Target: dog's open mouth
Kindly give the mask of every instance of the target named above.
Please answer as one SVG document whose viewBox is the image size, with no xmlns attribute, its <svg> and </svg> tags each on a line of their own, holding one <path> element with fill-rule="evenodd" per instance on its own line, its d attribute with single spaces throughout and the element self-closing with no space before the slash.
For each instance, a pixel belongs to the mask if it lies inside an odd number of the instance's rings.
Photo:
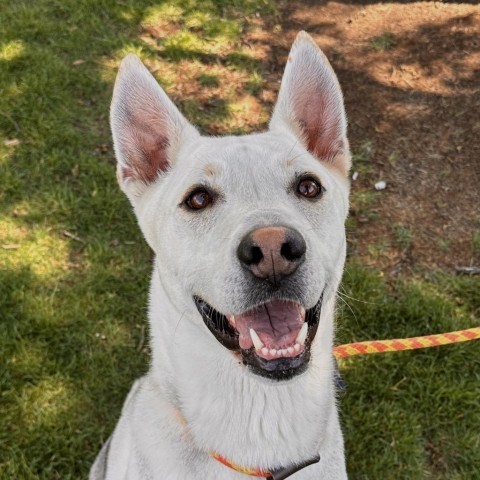
<svg viewBox="0 0 480 480">
<path fill-rule="evenodd" d="M 288 379 L 303 372 L 307 368 L 310 355 L 310 346 L 315 336 L 319 322 L 323 295 L 313 308 L 307 310 L 300 304 L 294 301 L 272 300 L 244 313 L 237 315 L 224 315 L 217 311 L 198 296 L 194 296 L 194 301 L 206 325 L 218 341 L 228 349 L 240 353 L 244 364 L 248 366 L 254 373 L 269 378 L 280 380 Z"/>
</svg>

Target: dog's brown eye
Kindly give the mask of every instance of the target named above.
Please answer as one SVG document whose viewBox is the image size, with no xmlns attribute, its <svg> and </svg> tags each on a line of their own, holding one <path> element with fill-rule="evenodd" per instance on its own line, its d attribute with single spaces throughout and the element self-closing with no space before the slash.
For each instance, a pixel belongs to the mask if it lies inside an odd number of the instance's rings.
<svg viewBox="0 0 480 480">
<path fill-rule="evenodd" d="M 203 189 L 198 189 L 191 193 L 185 201 L 185 203 L 190 209 L 195 210 L 200 210 L 205 208 L 212 203 L 213 199 L 210 193 Z"/>
<path fill-rule="evenodd" d="M 302 196 L 306 198 L 311 199 L 318 197 L 322 192 L 322 186 L 318 181 L 311 177 L 305 177 L 300 180 L 297 185 L 297 193 Z"/>
</svg>

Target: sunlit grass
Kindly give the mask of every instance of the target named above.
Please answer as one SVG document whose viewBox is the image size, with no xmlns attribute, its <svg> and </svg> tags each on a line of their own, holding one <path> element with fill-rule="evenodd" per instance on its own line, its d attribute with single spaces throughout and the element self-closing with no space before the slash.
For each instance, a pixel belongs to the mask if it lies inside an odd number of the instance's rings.
<svg viewBox="0 0 480 480">
<path fill-rule="evenodd" d="M 20 269 L 24 267 L 30 267 L 33 273 L 41 280 L 45 280 L 53 276 L 58 272 L 64 271 L 68 266 L 68 261 L 69 249 L 65 239 L 60 238 L 58 234 L 52 234 L 49 227 L 45 226 L 30 227 L 13 225 L 7 221 L 0 221 L 0 229 L 3 229 L 6 234 L 2 241 L 0 253 L 0 261 L 9 268 L 16 269 Z"/>
<path fill-rule="evenodd" d="M 0 46 L 0 61 L 10 61 L 18 57 L 22 54 L 24 50 L 24 46 L 23 42 L 19 41 L 12 41 L 7 43 Z"/>
</svg>

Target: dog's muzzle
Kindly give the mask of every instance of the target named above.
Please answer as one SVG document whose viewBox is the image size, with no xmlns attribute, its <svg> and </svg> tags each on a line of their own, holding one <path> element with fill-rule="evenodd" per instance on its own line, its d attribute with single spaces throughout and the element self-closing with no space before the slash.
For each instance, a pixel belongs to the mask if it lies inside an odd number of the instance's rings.
<svg viewBox="0 0 480 480">
<path fill-rule="evenodd" d="M 193 296 L 196 306 L 203 319 L 205 324 L 217 340 L 226 348 L 241 355 L 243 363 L 254 373 L 270 379 L 281 380 L 287 380 L 305 371 L 309 362 L 311 345 L 316 334 L 320 318 L 323 296 L 323 292 L 318 302 L 313 308 L 307 310 L 299 303 L 289 300 L 272 300 L 238 315 L 223 315 L 198 296 Z"/>
</svg>

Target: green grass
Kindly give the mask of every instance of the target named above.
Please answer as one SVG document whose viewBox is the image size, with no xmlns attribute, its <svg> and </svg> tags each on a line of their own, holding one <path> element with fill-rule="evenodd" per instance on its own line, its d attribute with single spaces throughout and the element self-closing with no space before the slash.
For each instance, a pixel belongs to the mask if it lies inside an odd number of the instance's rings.
<svg viewBox="0 0 480 480">
<path fill-rule="evenodd" d="M 252 101 L 264 86 L 264 65 L 241 42 L 250 15 L 276 16 L 277 8 L 272 0 L 200 1 L 188 0 L 159 3 L 148 0 L 38 0 L 34 2 L 0 0 L 0 265 L 0 479 L 83 479 L 101 444 L 111 432 L 132 380 L 148 368 L 149 349 L 142 346 L 151 255 L 139 232 L 129 204 L 116 185 L 107 113 L 117 65 L 126 52 L 137 52 L 184 111 L 206 132 L 247 132 L 267 121 L 268 108 L 250 124 L 241 114 L 245 99 Z M 341 363 L 348 388 L 341 401 L 351 479 L 439 478 L 458 479 L 476 478 L 480 461 L 478 438 L 480 382 L 480 344 L 473 343 L 426 351 L 353 359 Z M 350 308 L 339 308 L 339 341 L 405 336 L 444 331 L 474 325 L 480 315 L 478 280 L 435 274 L 387 283 L 377 272 L 364 269 L 352 259 L 342 285 Z M 359 161 L 367 172 L 370 147 L 367 143 L 359 150 Z M 199 86 L 194 95 L 183 89 L 190 84 Z M 358 199 L 367 208 L 374 198 Z"/>
<path fill-rule="evenodd" d="M 472 237 L 472 248 L 474 255 L 479 256 L 480 258 L 480 229 L 476 229 Z"/>
<path fill-rule="evenodd" d="M 396 43 L 395 38 L 393 34 L 389 32 L 385 32 L 380 35 L 375 37 L 370 40 L 370 44 L 373 49 L 379 51 L 385 51 L 390 50 L 394 48 Z"/>
<path fill-rule="evenodd" d="M 218 87 L 219 85 L 219 79 L 217 75 L 213 75 L 204 73 L 199 76 L 199 81 L 202 86 L 207 87 Z"/>
<path fill-rule="evenodd" d="M 396 244 L 401 248 L 405 249 L 411 246 L 413 240 L 414 234 L 410 228 L 402 224 L 394 224 L 393 227 L 394 236 Z"/>
<path fill-rule="evenodd" d="M 341 366 L 347 386 L 346 391 L 342 398 L 342 413 L 351 477 L 359 479 L 405 478 L 412 479 L 476 479 L 480 462 L 480 439 L 476 425 L 480 422 L 478 403 L 480 388 L 480 342 L 423 350 L 353 358 L 342 361 Z M 437 273 L 425 278 L 407 278 L 388 285 L 379 272 L 368 270 L 352 261 L 344 275 L 343 293 L 351 308 L 343 307 L 339 320 L 339 342 L 406 337 L 457 330 L 477 326 L 480 313 L 479 281 L 472 278 L 457 278 Z"/>
</svg>

